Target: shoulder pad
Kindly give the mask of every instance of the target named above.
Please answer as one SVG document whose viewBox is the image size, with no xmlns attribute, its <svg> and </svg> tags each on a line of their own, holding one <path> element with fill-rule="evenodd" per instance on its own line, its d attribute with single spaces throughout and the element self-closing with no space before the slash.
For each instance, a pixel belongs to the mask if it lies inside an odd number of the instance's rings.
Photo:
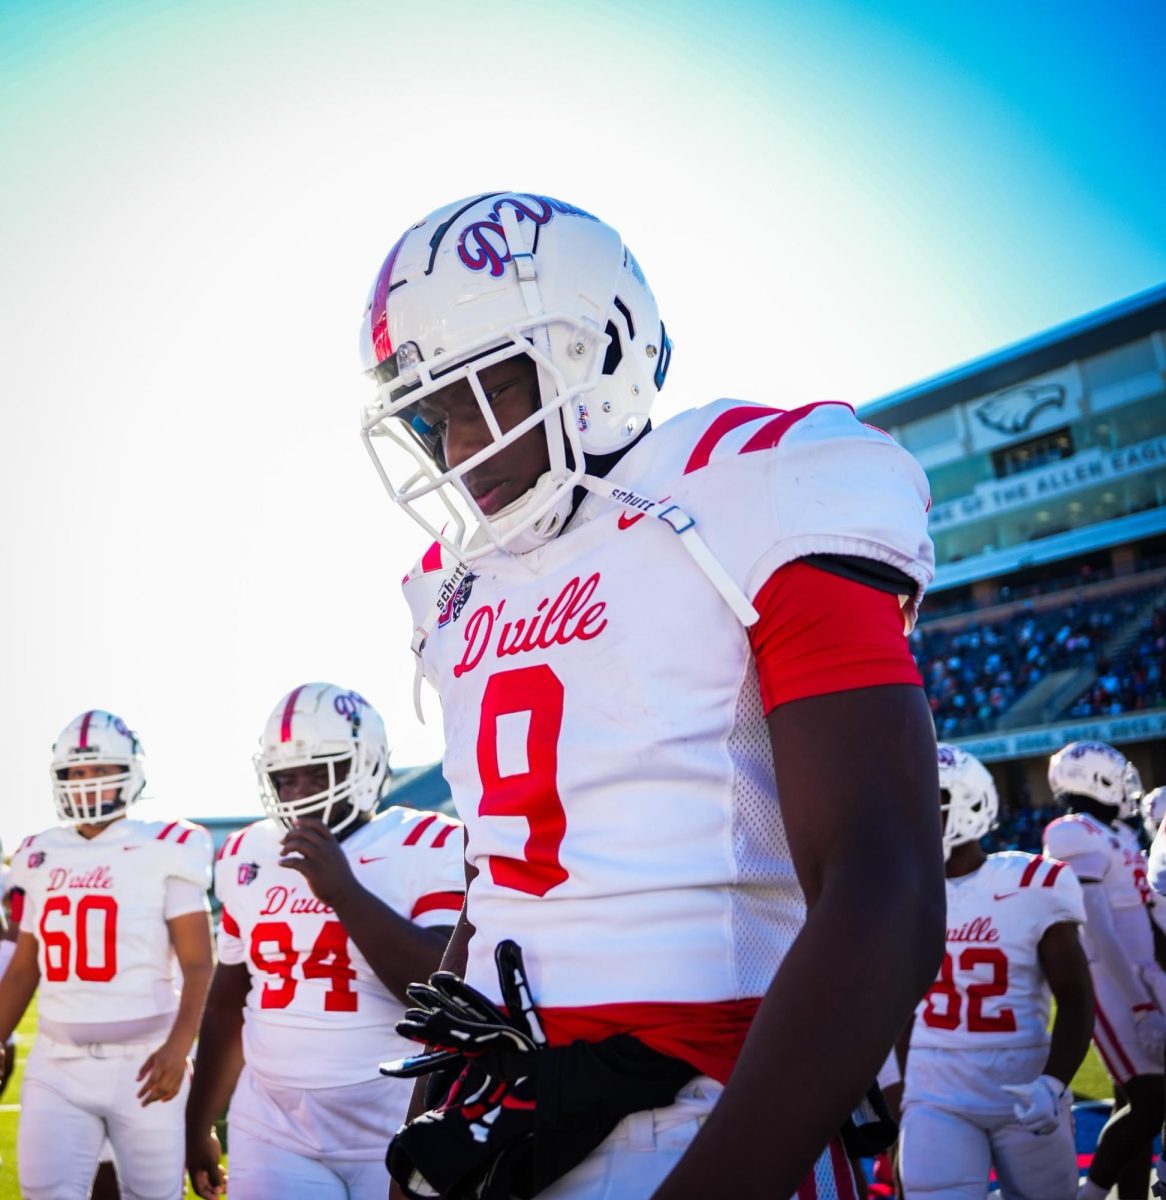
<svg viewBox="0 0 1166 1200">
<path fill-rule="evenodd" d="M 462 826 L 460 822 L 440 812 L 416 810 L 395 806 L 387 810 L 382 818 L 392 822 L 392 827 L 388 827 L 382 836 L 396 840 L 403 847 L 416 846 L 438 848 L 450 843 L 455 834 L 460 838 Z"/>
<path fill-rule="evenodd" d="M 1106 853 L 1109 849 L 1108 840 L 1099 829 L 1076 814 L 1070 814 L 1054 821 L 1045 829 L 1042 840 L 1046 857 L 1066 861 L 1087 854 Z"/>
</svg>

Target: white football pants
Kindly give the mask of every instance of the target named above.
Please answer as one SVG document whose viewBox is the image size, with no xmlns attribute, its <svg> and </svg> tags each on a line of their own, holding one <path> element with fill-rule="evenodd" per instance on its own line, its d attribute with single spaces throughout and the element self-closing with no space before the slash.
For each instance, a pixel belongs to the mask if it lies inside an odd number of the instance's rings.
<svg viewBox="0 0 1166 1200">
<path fill-rule="evenodd" d="M 582 1163 L 538 1195 L 540 1200 L 647 1200 L 681 1158 L 703 1124 L 723 1089 L 720 1084 L 706 1077 L 697 1077 L 680 1090 L 675 1103 L 665 1108 L 635 1113 L 623 1119 L 608 1137 Z M 801 1200 L 858 1200 L 852 1173 L 839 1144 L 835 1143 L 817 1162 L 812 1182 L 796 1195 Z"/>
<path fill-rule="evenodd" d="M 289 1148 L 274 1145 L 236 1127 L 229 1130 L 228 1192 L 230 1200 L 319 1200 L 385 1200 L 390 1180 L 384 1161 L 330 1159 L 326 1162 L 299 1154 Z"/>
<path fill-rule="evenodd" d="M 24 1200 L 87 1200 L 106 1137 L 113 1148 L 123 1200 L 181 1200 L 185 1157 L 184 1116 L 189 1077 L 174 1100 L 142 1106 L 137 1098 L 139 1069 L 156 1045 L 100 1045 L 89 1047 L 62 1047 L 41 1037 L 35 1040 L 28 1057 L 22 1088 L 17 1148 L 19 1183 Z"/>
<path fill-rule="evenodd" d="M 1075 1200 L 1078 1177 L 1071 1111 L 1072 1096 L 1067 1092 L 1060 1104 L 1060 1123 L 1054 1132 L 1040 1136 L 1022 1128 L 1010 1116 L 970 1111 L 958 1112 L 922 1103 L 908 1105 L 902 1117 L 899 1166 L 906 1200 L 985 1200 L 991 1167 L 995 1167 L 1003 1200 Z"/>
</svg>

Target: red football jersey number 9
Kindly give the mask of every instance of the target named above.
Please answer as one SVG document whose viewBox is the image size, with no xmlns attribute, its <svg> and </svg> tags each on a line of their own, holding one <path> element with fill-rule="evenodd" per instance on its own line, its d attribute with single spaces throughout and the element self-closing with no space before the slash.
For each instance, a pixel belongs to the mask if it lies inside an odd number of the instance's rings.
<svg viewBox="0 0 1166 1200">
<path fill-rule="evenodd" d="M 347 934 L 339 921 L 325 921 L 310 952 L 304 960 L 302 972 L 305 979 L 323 978 L 331 980 L 332 985 L 324 995 L 325 1012 L 355 1012 L 358 1007 L 358 995 L 350 986 L 357 973 L 351 966 Z M 251 931 L 250 954 L 252 961 L 258 969 L 282 980 L 282 984 L 264 983 L 261 999 L 261 1008 L 287 1008 L 294 998 L 299 983 L 292 973 L 298 958 L 290 925 L 282 921 L 258 922 Z"/>
<path fill-rule="evenodd" d="M 477 760 L 483 792 L 478 811 L 481 816 L 517 816 L 525 818 L 530 826 L 523 857 L 489 856 L 491 875 L 495 884 L 541 897 L 569 877 L 558 856 L 566 830 L 566 814 L 557 790 L 557 751 L 564 710 L 564 690 L 561 682 L 548 665 L 542 664 L 494 674 L 487 682 L 481 705 L 482 716 L 477 743 Z M 499 762 L 498 723 L 500 716 L 529 713 L 529 723 L 526 741 L 527 770 L 503 776 Z"/>
<path fill-rule="evenodd" d="M 117 901 L 111 896 L 87 894 L 79 899 L 74 913 L 71 898 L 66 895 L 54 895 L 45 902 L 39 925 L 40 942 L 44 950 L 46 981 L 63 982 L 69 978 L 74 945 L 76 949 L 74 968 L 76 978 L 88 982 L 110 982 L 117 972 L 116 936 L 117 920 Z M 94 963 L 90 936 L 98 920 L 101 924 L 101 953 Z M 50 919 L 58 915 L 66 919 L 64 924 L 50 927 Z M 72 914 L 74 918 L 71 939 L 67 920 Z"/>
<path fill-rule="evenodd" d="M 985 1000 L 1006 994 L 1008 987 L 1008 960 L 1003 951 L 996 947 L 977 947 L 966 947 L 959 956 L 958 967 L 961 972 L 971 973 L 983 965 L 991 967 L 991 979 L 967 983 L 964 988 L 967 995 L 967 1029 L 971 1032 L 1013 1032 L 1017 1029 L 1014 1011 L 1005 1006 L 995 1015 L 986 1015 L 982 1009 Z M 946 953 L 938 977 L 926 995 L 923 1022 L 933 1028 L 953 1030 L 960 1026 L 962 1013 L 962 997 L 960 987 L 955 983 L 953 955 Z"/>
</svg>

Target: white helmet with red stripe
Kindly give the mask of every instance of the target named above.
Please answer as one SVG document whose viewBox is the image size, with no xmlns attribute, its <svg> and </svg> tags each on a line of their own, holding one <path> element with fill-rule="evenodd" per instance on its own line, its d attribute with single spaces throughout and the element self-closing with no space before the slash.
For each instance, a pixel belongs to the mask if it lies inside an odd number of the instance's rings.
<svg viewBox="0 0 1166 1200">
<path fill-rule="evenodd" d="M 1131 775 L 1131 765 L 1124 755 L 1107 743 L 1083 740 L 1069 743 L 1050 757 L 1048 772 L 1048 783 L 1054 797 L 1082 796 L 1125 813 L 1129 812 L 1130 799 L 1136 792 L 1140 797 L 1140 780 L 1136 785 Z"/>
<path fill-rule="evenodd" d="M 378 385 L 375 401 L 363 414 L 364 443 L 391 497 L 459 558 L 468 561 L 501 545 L 520 553 L 556 536 L 569 512 L 574 488 L 584 475 L 584 455 L 606 455 L 627 447 L 646 429 L 650 407 L 667 374 L 672 349 L 641 268 L 616 231 L 577 207 L 543 195 L 498 192 L 465 199 L 444 207 L 410 227 L 391 250 L 372 287 L 362 324 L 361 347 L 364 370 Z M 539 425 L 545 433 L 550 467 L 528 491 L 488 517 L 476 503 L 462 477 Z M 489 433 L 489 443 L 451 470 L 444 461 L 440 436 L 420 417 L 419 402 L 459 380 L 468 382 Z M 538 395 L 530 415 L 509 431 L 501 430 L 478 376 L 481 371 L 521 354 L 537 367 Z M 403 472 L 391 464 L 393 446 L 409 452 Z"/>
<path fill-rule="evenodd" d="M 54 801 L 59 819 L 72 824 L 99 823 L 119 815 L 140 797 L 145 784 L 143 754 L 137 736 L 120 717 L 103 710 L 88 710 L 75 717 L 61 732 L 53 744 L 51 770 Z M 73 768 L 100 768 L 78 772 Z"/>
<path fill-rule="evenodd" d="M 254 758 L 263 806 L 268 816 L 290 828 L 301 816 L 319 817 L 337 833 L 376 808 L 389 780 L 387 738 L 380 714 L 357 692 L 326 683 L 314 682 L 298 686 L 280 700 L 266 722 L 259 753 Z M 303 767 L 321 767 L 321 787 L 310 794 L 281 799 L 279 773 Z"/>
<path fill-rule="evenodd" d="M 999 805 L 998 794 L 991 774 L 979 760 L 964 750 L 951 744 L 939 743 L 937 748 L 942 812 L 944 817 L 943 842 L 945 862 L 955 846 L 979 839 L 995 827 Z"/>
</svg>

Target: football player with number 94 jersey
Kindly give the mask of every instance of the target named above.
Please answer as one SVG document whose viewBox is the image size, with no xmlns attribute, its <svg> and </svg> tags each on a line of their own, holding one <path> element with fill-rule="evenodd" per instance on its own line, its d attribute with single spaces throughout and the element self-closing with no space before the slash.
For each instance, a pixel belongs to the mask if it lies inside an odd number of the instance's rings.
<svg viewBox="0 0 1166 1200">
<path fill-rule="evenodd" d="M 360 694 L 325 683 L 308 683 L 283 696 L 268 719 L 256 763 L 263 806 L 269 817 L 226 839 L 215 865 L 215 892 L 222 905 L 218 965 L 203 1025 L 187 1117 L 189 1171 L 197 1195 L 219 1195 L 226 1181 L 212 1124 L 229 1101 L 231 1200 L 310 1195 L 320 1200 L 382 1200 L 389 1185 L 383 1158 L 387 1139 L 404 1118 L 409 1087 L 379 1075 L 378 1062 L 404 1053 L 410 1045 L 395 1032 L 409 980 L 436 967 L 464 898 L 463 831 L 459 824 L 441 815 L 394 807 L 374 816 L 389 779 L 387 736 L 378 713 Z"/>
<path fill-rule="evenodd" d="M 206 891 L 210 881 L 211 841 L 206 829 L 180 821 L 144 822 L 125 816 L 145 785 L 139 740 L 118 716 L 90 709 L 63 729 L 53 748 L 52 787 L 60 825 L 25 840 L 13 858 L 12 888 L 21 897 L 20 934 L 15 956 L 0 985 L 0 1044 L 7 1040 L 35 991 L 38 995 L 38 1031 L 25 1068 L 18 1136 L 18 1169 L 22 1195 L 33 1200 L 88 1200 L 102 1145 L 108 1137 L 116 1159 L 121 1195 L 128 1200 L 176 1200 L 183 1192 L 183 1104 L 189 1083 L 187 1057 L 197 1029 L 213 963 Z M 175 959 L 182 972 L 181 989 L 176 982 Z"/>
</svg>

